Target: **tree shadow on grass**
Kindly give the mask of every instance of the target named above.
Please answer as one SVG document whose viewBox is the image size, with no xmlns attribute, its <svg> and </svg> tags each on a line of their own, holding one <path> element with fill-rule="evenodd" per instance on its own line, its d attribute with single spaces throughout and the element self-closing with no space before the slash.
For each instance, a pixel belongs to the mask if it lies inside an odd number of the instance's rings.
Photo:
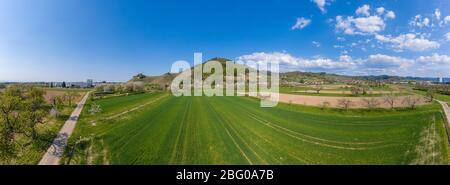
<svg viewBox="0 0 450 185">
<path fill-rule="evenodd" d="M 61 115 L 56 118 L 58 121 L 65 121 L 69 119 L 70 117 L 70 115 L 63 114 L 65 115 Z"/>
<path fill-rule="evenodd" d="M 39 134 L 37 139 L 35 139 L 33 143 L 33 147 L 40 151 L 44 151 L 48 149 L 48 148 L 53 142 L 53 141 L 57 135 L 57 133 L 50 131 L 46 131 L 44 132 Z"/>
</svg>

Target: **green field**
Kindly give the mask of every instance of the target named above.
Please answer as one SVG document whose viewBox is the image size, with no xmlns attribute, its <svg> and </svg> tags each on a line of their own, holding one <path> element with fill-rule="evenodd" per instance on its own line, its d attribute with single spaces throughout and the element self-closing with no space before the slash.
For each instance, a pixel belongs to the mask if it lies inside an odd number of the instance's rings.
<svg viewBox="0 0 450 185">
<path fill-rule="evenodd" d="M 274 108 L 260 108 L 258 99 L 243 97 L 173 97 L 166 93 L 154 93 L 95 100 L 104 110 L 102 114 L 90 115 L 88 111 L 91 102 L 87 105 L 81 117 L 74 134 L 70 139 L 69 150 L 63 160 L 64 164 L 448 164 L 448 145 L 444 128 L 443 116 L 439 106 L 435 104 L 421 107 L 415 110 L 406 109 L 388 110 L 355 110 L 347 111 L 336 109 L 328 109 L 282 104 Z M 117 118 L 113 116 L 143 104 L 147 105 Z"/>
</svg>

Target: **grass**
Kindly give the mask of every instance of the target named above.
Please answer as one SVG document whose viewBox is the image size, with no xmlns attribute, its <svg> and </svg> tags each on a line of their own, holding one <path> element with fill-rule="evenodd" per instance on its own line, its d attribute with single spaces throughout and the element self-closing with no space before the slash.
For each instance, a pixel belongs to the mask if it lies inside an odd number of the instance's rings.
<svg viewBox="0 0 450 185">
<path fill-rule="evenodd" d="M 434 98 L 441 101 L 444 101 L 450 104 L 450 96 L 448 95 L 441 94 L 437 93 L 435 93 L 434 96 L 435 96 Z M 427 92 L 426 91 L 414 90 L 413 91 L 414 93 L 419 94 L 425 96 L 426 96 Z"/>
<path fill-rule="evenodd" d="M 150 99 L 157 95 L 157 93 L 144 93 L 142 94 L 132 95 L 128 96 L 114 97 L 105 98 L 100 101 L 97 101 L 100 106 L 103 110 L 102 113 L 106 114 L 110 113 L 113 114 L 118 112 L 122 110 L 125 110 L 130 109 L 137 106 L 142 103 L 143 100 Z"/>
<path fill-rule="evenodd" d="M 49 115 L 44 119 L 44 123 L 40 124 L 36 126 L 38 134 L 38 138 L 34 140 L 30 138 L 23 135 L 17 135 L 16 137 L 17 141 L 16 145 L 18 146 L 17 150 L 17 156 L 12 159 L 8 159 L 10 164 L 29 165 L 38 163 L 53 141 L 62 126 L 65 122 L 70 116 L 72 112 L 76 105 L 68 106 L 70 105 L 62 105 L 62 110 L 57 118 Z M 47 88 L 46 91 L 54 91 L 54 89 Z M 0 161 L 0 164 L 6 163 L 6 161 Z"/>
<path fill-rule="evenodd" d="M 18 136 L 17 141 L 17 145 L 21 146 L 18 152 L 18 156 L 12 160 L 13 164 L 28 165 L 33 164 L 37 164 L 52 143 L 57 134 L 61 127 L 64 123 L 70 116 L 71 112 L 72 112 L 74 107 L 65 106 L 60 116 L 56 118 L 49 116 L 45 119 L 44 123 L 37 125 L 38 139 L 32 141 L 30 138 L 22 136 Z"/>
<path fill-rule="evenodd" d="M 260 108 L 257 99 L 242 97 L 173 97 L 164 93 L 155 93 L 96 100 L 105 111 L 98 115 L 88 115 L 89 103 L 86 107 L 69 145 L 70 150 L 62 162 L 66 164 L 448 164 L 448 146 L 443 125 L 443 119 L 439 105 L 435 104 L 420 107 L 415 110 L 406 109 L 384 110 L 354 110 L 324 109 L 294 105 L 281 104 L 274 108 Z M 134 106 L 141 105 L 145 102 L 152 102 L 140 109 L 115 119 L 106 119 L 105 117 L 123 112 Z"/>
</svg>

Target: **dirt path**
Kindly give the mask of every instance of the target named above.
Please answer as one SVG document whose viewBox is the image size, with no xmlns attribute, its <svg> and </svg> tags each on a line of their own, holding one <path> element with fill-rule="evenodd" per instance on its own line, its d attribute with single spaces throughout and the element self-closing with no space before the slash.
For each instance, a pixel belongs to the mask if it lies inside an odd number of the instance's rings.
<svg viewBox="0 0 450 185">
<path fill-rule="evenodd" d="M 75 127 L 80 114 L 89 95 L 89 93 L 86 93 L 86 94 L 83 98 L 77 105 L 77 106 L 72 113 L 70 117 L 65 123 L 51 145 L 38 164 L 41 165 L 59 165 L 59 162 L 62 156 L 63 156 L 64 150 L 67 144 L 67 142 L 73 131 Z"/>
<path fill-rule="evenodd" d="M 350 95 L 353 93 L 349 90 L 321 90 L 320 93 L 338 94 L 343 94 Z M 400 91 L 387 91 L 375 90 L 368 93 L 370 94 L 379 95 L 383 94 L 387 94 L 394 93 L 394 94 L 399 93 L 403 93 Z M 318 92 L 314 90 L 297 90 L 295 91 L 290 91 L 292 92 L 305 93 L 309 93 L 313 94 Z"/>
<path fill-rule="evenodd" d="M 447 103 L 448 102 L 445 102 L 437 100 L 441 105 L 443 107 L 445 115 L 447 119 L 447 123 L 450 124 L 450 108 Z"/>
<path fill-rule="evenodd" d="M 446 130 L 449 142 L 449 146 L 450 144 L 450 135 L 449 131 L 450 125 L 450 108 L 448 104 L 446 103 L 448 102 L 444 102 L 442 101 L 436 100 L 437 102 L 441 104 L 442 108 L 443 108 L 446 119 Z"/>
<path fill-rule="evenodd" d="M 348 108 L 367 108 L 366 103 L 363 101 L 366 100 L 375 99 L 377 103 L 378 103 L 376 107 L 381 108 L 391 108 L 390 104 L 385 101 L 384 97 L 347 97 L 325 96 L 317 96 L 301 95 L 291 94 L 279 93 L 279 102 L 296 104 L 300 105 L 315 106 L 322 106 L 325 102 L 329 103 L 327 107 L 337 108 L 340 107 L 339 101 L 344 99 L 346 100 L 350 100 L 351 104 Z M 408 97 L 412 97 L 414 99 L 418 99 L 415 105 L 417 106 L 422 105 L 430 104 L 431 103 L 422 96 L 416 95 L 410 95 L 408 96 L 396 96 L 394 100 L 394 107 L 406 107 L 410 106 L 405 104 L 404 105 L 403 100 Z M 243 94 L 245 93 L 240 93 Z"/>
<path fill-rule="evenodd" d="M 350 108 L 363 108 L 365 107 L 363 99 L 370 99 L 371 97 L 342 97 L 320 96 L 315 96 L 299 95 L 287 94 L 279 93 L 279 102 L 298 104 L 302 105 L 315 106 L 321 106 L 324 102 L 328 102 L 330 107 L 339 107 L 339 100 L 344 99 L 351 100 L 352 104 Z M 379 107 L 385 108 L 389 108 L 391 106 L 384 101 L 383 97 L 373 97 L 379 103 Z M 403 99 L 408 96 L 400 96 L 395 99 L 394 107 L 404 107 L 403 102 L 402 104 Z M 428 103 L 423 97 L 416 105 L 422 105 Z"/>
</svg>

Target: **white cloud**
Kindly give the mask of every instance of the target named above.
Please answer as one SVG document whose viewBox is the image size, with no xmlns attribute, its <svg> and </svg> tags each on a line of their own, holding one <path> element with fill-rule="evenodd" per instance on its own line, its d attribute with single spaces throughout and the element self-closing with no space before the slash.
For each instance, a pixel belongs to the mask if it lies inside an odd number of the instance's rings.
<svg viewBox="0 0 450 185">
<path fill-rule="evenodd" d="M 432 49 L 436 49 L 440 47 L 440 44 L 437 42 L 428 40 L 424 38 L 418 38 L 415 34 L 409 33 L 407 34 L 402 34 L 396 37 L 385 36 L 381 35 L 376 35 L 375 38 L 379 41 L 384 43 L 388 43 L 392 44 L 393 48 L 397 49 L 401 51 L 405 50 L 418 51 L 424 51 Z"/>
<path fill-rule="evenodd" d="M 354 19 L 354 23 L 355 25 L 360 31 L 368 33 L 373 33 L 378 32 L 384 29 L 385 28 L 385 24 L 383 20 L 379 19 L 381 18 L 377 16 L 369 16 L 371 17 L 363 18 L 358 18 Z"/>
<path fill-rule="evenodd" d="M 370 12 L 370 5 L 364 5 L 355 10 L 356 17 L 352 16 L 345 17 L 340 15 L 336 16 L 336 26 L 335 24 L 336 31 L 342 31 L 342 33 L 352 35 L 368 35 L 377 33 L 385 29 L 386 25 L 385 20 L 390 19 L 394 19 L 396 14 L 392 11 L 387 11 L 384 7 L 380 7 L 376 9 L 377 14 L 371 15 Z M 384 15 L 384 19 L 382 18 Z"/>
<path fill-rule="evenodd" d="M 392 11 L 388 11 L 385 17 L 388 19 L 395 19 L 396 16 L 394 12 Z"/>
<path fill-rule="evenodd" d="M 416 66 L 414 70 L 415 70 L 417 74 L 421 74 L 424 76 L 448 77 L 449 77 L 450 73 L 449 74 L 450 64 L 450 56 L 446 55 L 441 55 L 434 53 L 436 54 L 434 54 L 430 56 L 421 56 L 416 59 Z"/>
<path fill-rule="evenodd" d="M 316 47 L 320 47 L 322 45 L 320 43 L 316 41 L 312 41 L 312 44 Z"/>
<path fill-rule="evenodd" d="M 446 33 L 444 36 L 448 42 L 449 40 L 450 42 L 450 32 Z"/>
<path fill-rule="evenodd" d="M 379 17 L 380 16 L 375 16 L 363 17 L 353 18 L 352 16 L 345 18 L 341 16 L 337 16 L 336 19 L 336 30 L 341 30 L 345 34 L 353 35 L 358 34 L 360 35 L 373 34 L 378 32 L 384 30 L 385 26 L 384 20 Z"/>
<path fill-rule="evenodd" d="M 380 15 L 381 15 L 385 12 L 385 8 L 384 7 L 380 7 L 376 9 L 376 12 Z"/>
<path fill-rule="evenodd" d="M 336 39 L 339 41 L 345 41 L 346 39 L 342 37 L 337 37 Z"/>
<path fill-rule="evenodd" d="M 417 58 L 417 61 L 420 62 L 425 63 L 427 65 L 437 65 L 439 68 L 439 65 L 446 64 L 450 65 L 450 56 L 444 55 L 439 55 L 435 53 L 433 55 L 429 56 L 421 56 Z"/>
<path fill-rule="evenodd" d="M 427 27 L 429 25 L 430 21 L 428 18 L 425 18 L 422 23 L 422 27 L 423 26 Z"/>
<path fill-rule="evenodd" d="M 294 25 L 290 28 L 293 30 L 298 29 L 302 29 L 309 25 L 311 22 L 311 20 L 309 19 L 303 18 L 305 17 L 299 17 L 301 18 L 297 18 L 295 25 Z"/>
<path fill-rule="evenodd" d="M 409 24 L 414 27 L 422 28 L 433 27 L 437 27 L 435 26 L 442 27 L 447 24 L 450 23 L 450 16 L 448 16 L 442 17 L 441 11 L 439 9 L 435 9 L 435 12 L 431 14 L 422 15 L 420 14 L 417 15 L 412 18 Z"/>
<path fill-rule="evenodd" d="M 352 62 L 353 60 L 354 59 L 350 56 L 346 55 L 343 55 L 339 56 L 339 58 L 340 61 L 348 62 Z"/>
<path fill-rule="evenodd" d="M 366 67 L 373 68 L 380 68 L 399 67 L 404 68 L 410 66 L 408 65 L 412 65 L 414 62 L 413 60 L 401 58 L 402 57 L 383 55 L 385 54 L 378 54 L 374 55 L 370 55 L 366 61 L 365 64 Z"/>
<path fill-rule="evenodd" d="M 248 55 L 244 55 L 237 58 L 237 61 L 245 63 L 250 61 L 259 64 L 266 64 L 270 62 L 280 63 L 280 71 L 305 70 L 331 70 L 348 69 L 354 67 L 356 67 L 356 63 L 353 61 L 335 61 L 331 59 L 318 57 L 311 59 L 306 59 L 295 57 L 287 53 L 277 52 L 268 53 L 262 52 L 254 53 Z"/>
<path fill-rule="evenodd" d="M 450 23 L 450 16 L 446 16 L 444 19 L 444 24 Z"/>
<path fill-rule="evenodd" d="M 423 17 L 423 16 L 419 14 L 417 15 L 411 20 L 409 24 L 412 26 L 413 26 L 417 27 L 422 28 L 430 26 L 430 19 L 427 17 Z"/>
<path fill-rule="evenodd" d="M 369 55 L 366 59 L 356 59 L 348 55 L 344 54 L 338 57 L 336 60 L 319 56 L 308 59 L 293 56 L 284 52 L 273 52 L 271 53 L 260 52 L 242 56 L 237 58 L 237 61 L 245 63 L 250 61 L 262 64 L 266 64 L 270 61 L 280 63 L 280 71 L 284 72 L 289 71 L 302 71 L 323 72 L 343 74 L 354 75 L 381 75 L 385 74 L 389 75 L 412 76 L 449 76 L 448 70 L 450 67 L 450 56 L 434 54 L 430 56 L 421 56 L 415 59 L 410 59 L 397 56 L 393 56 L 382 54 Z"/>
<path fill-rule="evenodd" d="M 370 11 L 369 13 L 370 9 L 370 6 L 366 4 L 360 7 L 355 11 L 356 15 L 359 15 L 370 16 Z"/>
<path fill-rule="evenodd" d="M 323 13 L 327 12 L 326 11 L 325 7 L 327 4 L 327 0 L 312 0 L 317 6 L 321 11 Z"/>
<path fill-rule="evenodd" d="M 441 16 L 441 13 L 439 9 L 436 9 L 434 13 L 435 18 L 438 20 L 440 20 Z"/>
</svg>

